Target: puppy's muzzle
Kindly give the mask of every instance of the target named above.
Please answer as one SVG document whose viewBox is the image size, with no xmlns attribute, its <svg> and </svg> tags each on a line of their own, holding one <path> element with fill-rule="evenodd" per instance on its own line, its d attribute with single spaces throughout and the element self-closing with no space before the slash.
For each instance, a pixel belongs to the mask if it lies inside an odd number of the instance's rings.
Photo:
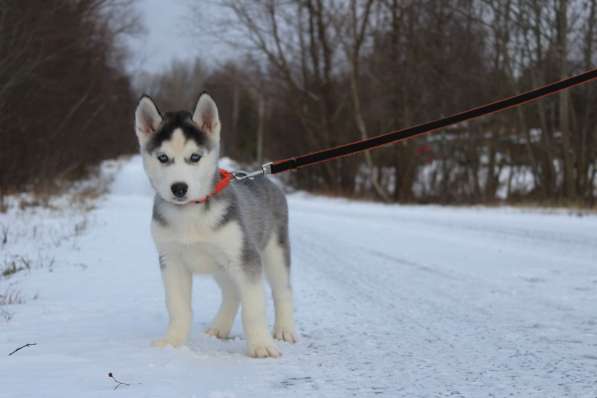
<svg viewBox="0 0 597 398">
<path fill-rule="evenodd" d="M 178 198 L 184 198 L 188 190 L 188 185 L 185 183 L 181 182 L 177 182 L 171 185 L 171 190 L 175 197 Z"/>
</svg>

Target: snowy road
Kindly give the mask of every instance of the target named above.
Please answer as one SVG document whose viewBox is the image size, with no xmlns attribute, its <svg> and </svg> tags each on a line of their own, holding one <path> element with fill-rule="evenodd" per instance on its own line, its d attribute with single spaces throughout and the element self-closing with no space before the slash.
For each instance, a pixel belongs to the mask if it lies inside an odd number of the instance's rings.
<svg viewBox="0 0 597 398">
<path fill-rule="evenodd" d="M 219 341 L 201 333 L 217 310 L 219 293 L 212 281 L 197 279 L 194 288 L 194 330 L 187 348 L 159 350 L 149 347 L 150 340 L 161 335 L 167 321 L 157 260 L 148 232 L 151 202 L 138 162 L 131 162 L 119 174 L 113 190 L 92 214 L 88 230 L 75 244 L 56 248 L 54 270 L 40 269 L 0 280 L 0 289 L 11 283 L 40 298 L 13 307 L 14 318 L 0 325 L 0 349 L 7 353 L 27 342 L 39 343 L 0 361 L 0 397 L 126 396 L 131 397 L 187 397 L 354 396 L 423 397 L 438 396 L 597 397 L 597 217 L 498 209 L 375 205 L 301 195 L 290 195 L 293 277 L 300 342 L 294 346 L 280 344 L 284 356 L 277 360 L 254 360 L 244 356 L 245 345 L 238 318 L 230 341 Z M 112 382 L 105 376 L 110 370 L 119 379 L 131 384 L 112 392 Z"/>
</svg>

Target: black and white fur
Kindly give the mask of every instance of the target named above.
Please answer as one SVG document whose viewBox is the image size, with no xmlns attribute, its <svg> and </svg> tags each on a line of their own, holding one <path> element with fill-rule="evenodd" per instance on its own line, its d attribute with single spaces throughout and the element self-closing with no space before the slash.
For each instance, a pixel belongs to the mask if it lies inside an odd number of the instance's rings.
<svg viewBox="0 0 597 398">
<path fill-rule="evenodd" d="M 275 321 L 273 337 L 293 344 L 296 340 L 290 279 L 290 249 L 288 235 L 288 214 L 286 200 L 282 191 L 265 177 L 233 183 L 203 204 L 196 202 L 213 191 L 217 179 L 221 125 L 216 104 L 208 94 L 204 93 L 199 97 L 193 114 L 184 111 L 161 114 L 151 99 L 145 95 L 139 100 L 135 116 L 135 129 L 139 142 L 145 170 L 156 193 L 151 227 L 152 235 L 158 252 L 170 322 L 164 337 L 153 342 L 154 346 L 180 346 L 187 340 L 191 326 L 192 311 L 191 306 L 192 274 L 211 274 L 221 289 L 222 301 L 219 311 L 206 333 L 222 339 L 228 336 L 238 309 L 242 304 L 242 321 L 248 345 L 248 354 L 253 357 L 278 357 L 280 354 L 267 327 L 263 273 L 271 285 L 275 307 Z"/>
</svg>

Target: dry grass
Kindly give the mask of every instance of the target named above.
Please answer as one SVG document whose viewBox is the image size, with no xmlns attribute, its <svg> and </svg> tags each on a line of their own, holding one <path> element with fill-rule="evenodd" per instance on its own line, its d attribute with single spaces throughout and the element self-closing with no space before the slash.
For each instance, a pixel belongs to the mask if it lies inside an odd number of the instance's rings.
<svg viewBox="0 0 597 398">
<path fill-rule="evenodd" d="M 25 302 L 21 295 L 19 291 L 9 288 L 4 293 L 0 294 L 0 306 L 19 304 L 23 304 Z"/>
<path fill-rule="evenodd" d="M 101 175 L 100 168 L 98 166 L 86 168 L 86 173 L 78 175 L 76 179 L 70 178 L 57 179 L 50 182 L 45 182 L 38 184 L 31 184 L 27 190 L 23 192 L 0 190 L 0 214 L 8 212 L 12 206 L 22 211 L 32 208 L 42 208 L 52 210 L 60 210 L 60 206 L 57 203 L 57 199 L 64 198 L 68 200 L 70 206 L 87 211 L 95 210 L 95 203 L 102 195 L 106 193 L 111 182 L 111 178 Z M 1 236 L 2 230 L 0 230 L 0 240 Z"/>
<path fill-rule="evenodd" d="M 4 293 L 0 294 L 0 318 L 4 319 L 5 322 L 9 322 L 13 318 L 14 314 L 13 312 L 9 311 L 3 307 L 11 305 L 21 304 L 25 303 L 25 301 L 18 290 L 8 288 Z"/>
<path fill-rule="evenodd" d="M 19 272 L 26 270 L 30 270 L 32 261 L 30 259 L 23 256 L 16 256 L 10 259 L 7 259 L 3 267 L 2 276 L 6 278 Z"/>
<path fill-rule="evenodd" d="M 54 249 L 69 243 L 76 249 L 76 238 L 81 235 L 88 229 L 90 222 L 90 211 L 96 208 L 96 203 L 108 189 L 113 177 L 110 172 L 100 173 L 100 168 L 96 168 L 80 180 L 66 180 L 34 187 L 26 192 L 15 192 L 0 199 L 0 212 L 6 212 L 6 217 L 0 213 L 0 319 L 9 322 L 17 311 L 9 309 L 11 305 L 22 304 L 30 299 L 31 295 L 24 296 L 18 286 L 21 281 L 20 275 L 36 269 L 46 269 L 51 272 L 56 262 Z"/>
</svg>

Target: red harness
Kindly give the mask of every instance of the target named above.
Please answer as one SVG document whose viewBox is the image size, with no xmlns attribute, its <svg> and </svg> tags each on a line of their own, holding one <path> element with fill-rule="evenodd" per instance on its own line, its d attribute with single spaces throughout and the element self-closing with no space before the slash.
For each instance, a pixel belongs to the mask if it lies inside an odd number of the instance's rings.
<svg viewBox="0 0 597 398">
<path fill-rule="evenodd" d="M 232 173 L 224 169 L 219 169 L 218 172 L 220 179 L 217 183 L 214 189 L 211 193 L 195 202 L 201 204 L 205 203 L 213 196 L 217 194 L 226 188 L 231 182 L 234 177 Z"/>
</svg>

